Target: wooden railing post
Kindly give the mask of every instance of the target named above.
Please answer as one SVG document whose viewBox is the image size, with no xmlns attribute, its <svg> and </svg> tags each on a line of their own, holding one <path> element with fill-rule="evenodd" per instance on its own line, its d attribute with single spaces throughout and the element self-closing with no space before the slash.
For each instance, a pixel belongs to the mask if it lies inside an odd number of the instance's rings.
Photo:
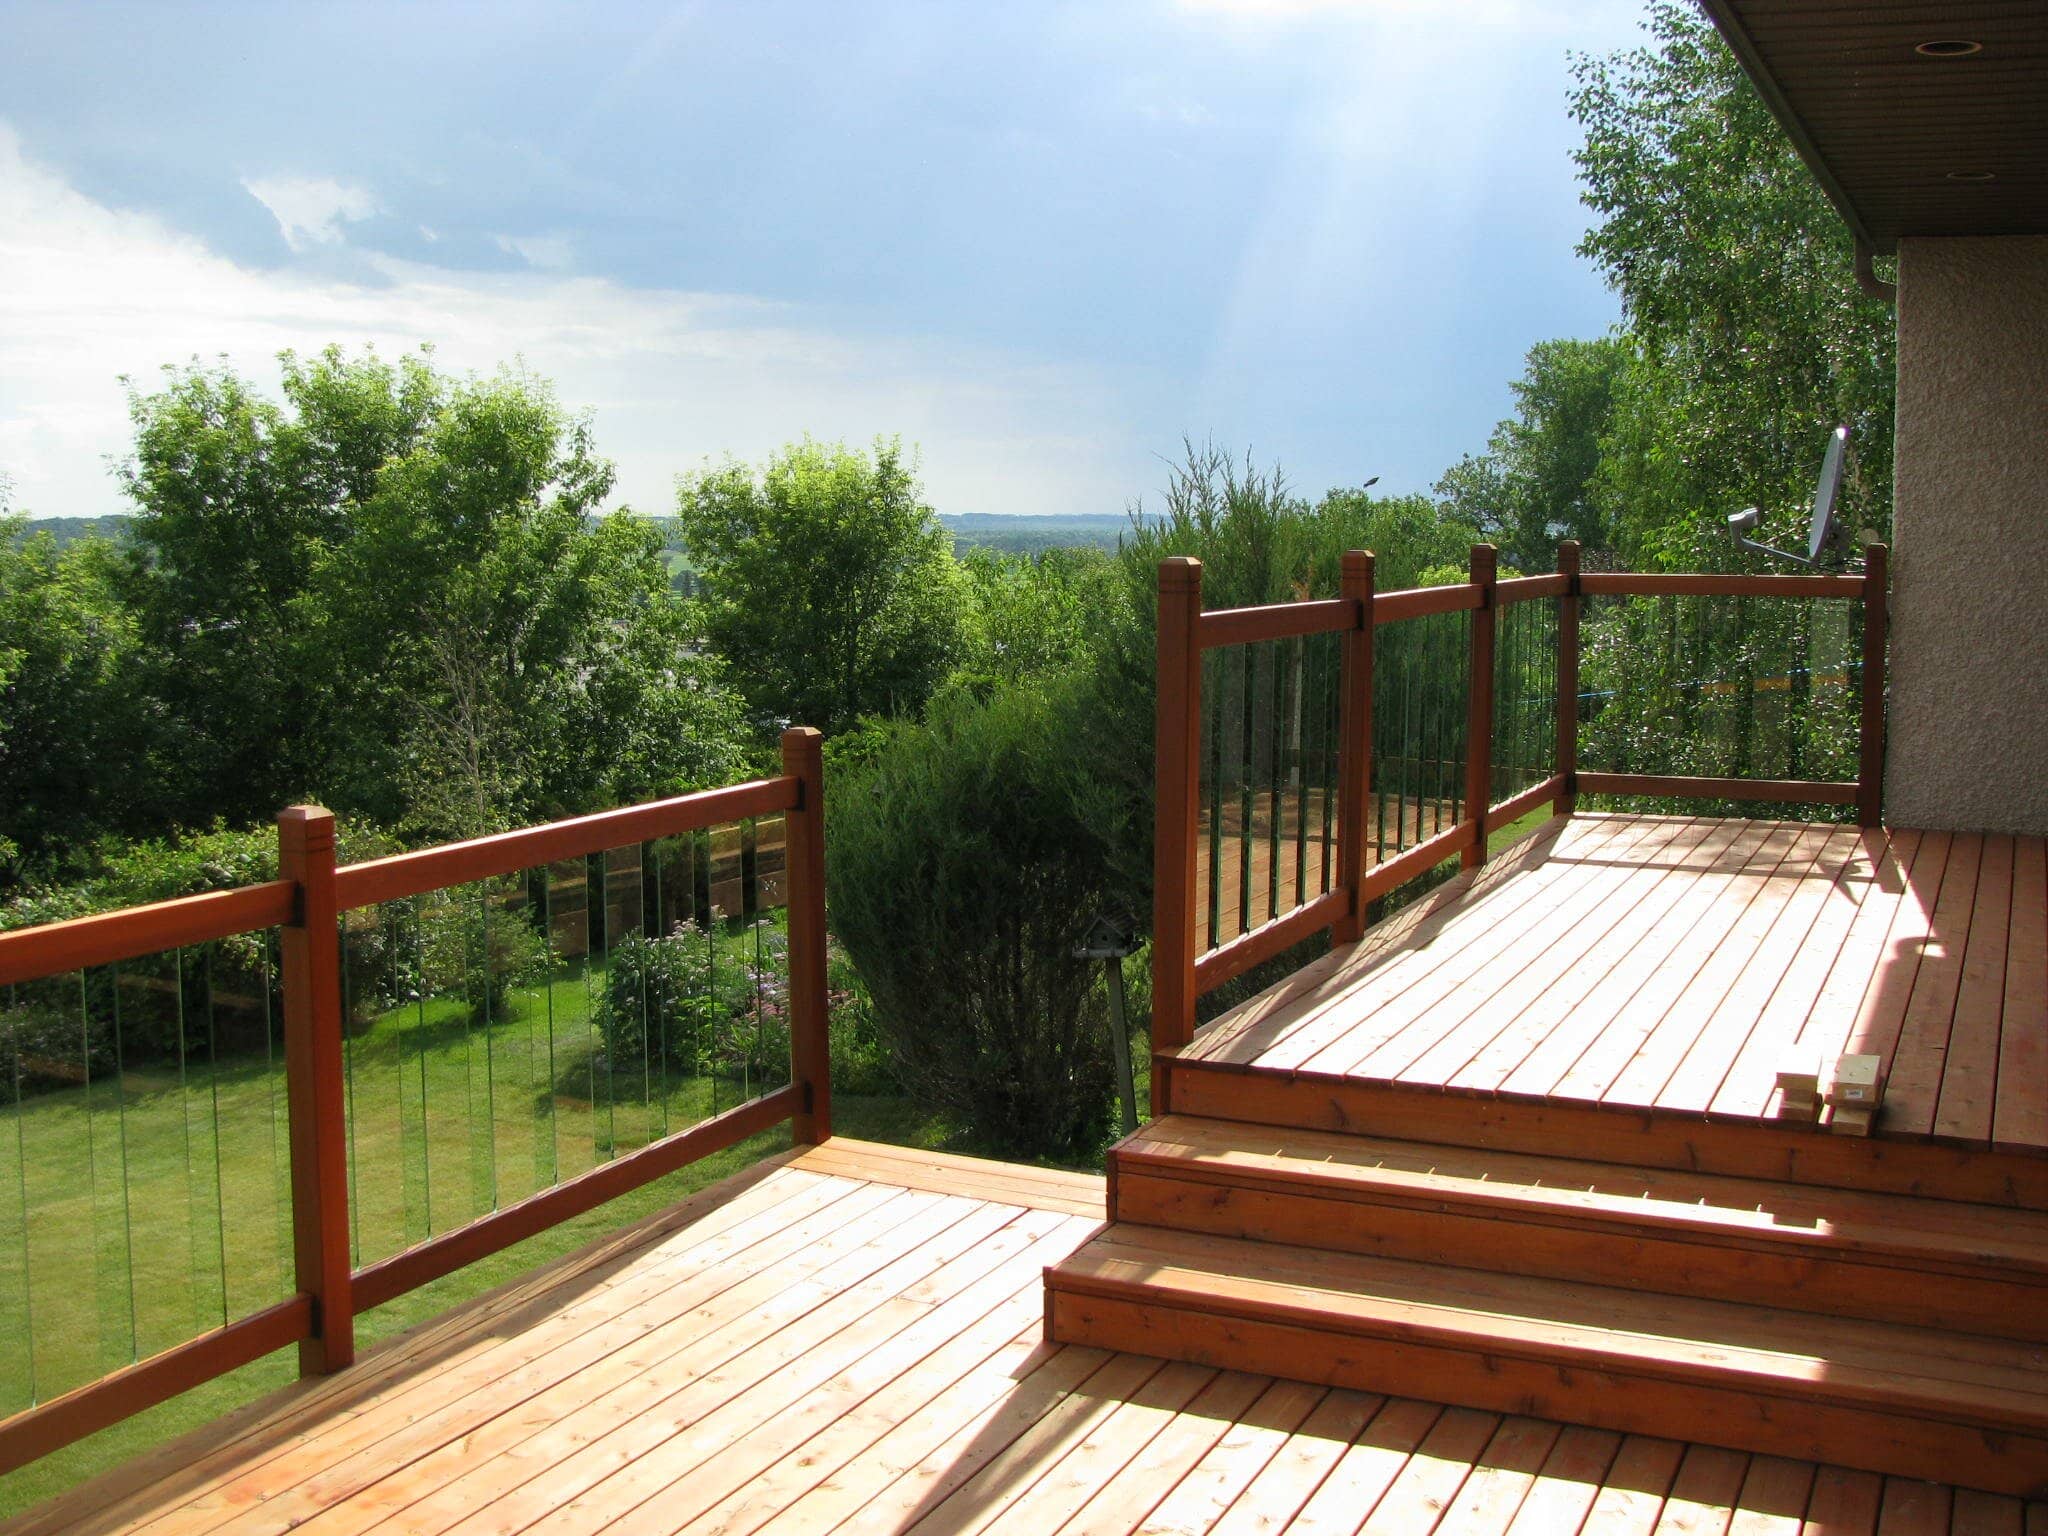
<svg viewBox="0 0 2048 1536">
<path fill-rule="evenodd" d="M 1369 551 L 1348 551 L 1342 557 L 1341 596 L 1359 603 L 1355 627 L 1343 636 L 1341 662 L 1339 752 L 1338 757 L 1337 884 L 1350 894 L 1351 907 L 1333 926 L 1333 943 L 1355 943 L 1364 933 L 1367 905 L 1363 897 L 1364 857 L 1371 791 L 1371 765 L 1373 744 L 1375 555 Z"/>
<path fill-rule="evenodd" d="M 1875 542 L 1866 547 L 1864 568 L 1860 743 L 1857 795 L 1858 825 L 1873 828 L 1881 824 L 1885 739 L 1884 697 L 1886 673 L 1887 627 L 1888 546 Z"/>
<path fill-rule="evenodd" d="M 301 1375 L 323 1374 L 347 1367 L 354 1358 L 354 1339 L 343 1055 L 343 1028 L 333 815 L 318 806 L 294 806 L 278 816 L 279 874 L 298 885 L 296 920 L 281 929 L 283 1007 L 296 1288 L 313 1298 L 312 1335 L 298 1346 Z"/>
<path fill-rule="evenodd" d="M 1581 547 L 1578 540 L 1561 541 L 1558 552 L 1558 572 L 1567 579 L 1567 590 L 1559 597 L 1556 723 L 1556 771 L 1564 781 L 1563 789 L 1553 804 L 1554 815 L 1570 816 L 1576 808 L 1580 641 L 1580 600 Z"/>
<path fill-rule="evenodd" d="M 823 823 L 824 791 L 821 732 L 809 727 L 790 727 L 781 735 L 782 772 L 800 781 L 800 801 L 787 817 L 789 1011 L 792 1080 L 803 1092 L 802 1107 L 792 1118 L 792 1137 L 797 1144 L 818 1144 L 832 1135 L 826 941 L 825 867 Z"/>
<path fill-rule="evenodd" d="M 1155 1052 L 1187 1045 L 1192 1040 L 1196 1005 L 1195 960 L 1196 846 L 1201 716 L 1201 651 L 1197 629 L 1202 607 L 1201 561 L 1180 555 L 1163 560 L 1158 569 L 1155 860 L 1152 1044 Z M 1155 1062 L 1152 1081 L 1153 1114 L 1168 1113 L 1170 1093 L 1166 1071 Z"/>
<path fill-rule="evenodd" d="M 1466 820 L 1475 825 L 1475 839 L 1461 854 L 1461 867 L 1469 869 L 1484 865 L 1487 850 L 1486 816 L 1490 803 L 1492 780 L 1492 744 L 1494 713 L 1497 550 L 1492 544 L 1474 544 L 1470 558 L 1470 581 L 1480 587 L 1479 606 L 1472 611 L 1466 754 Z"/>
</svg>

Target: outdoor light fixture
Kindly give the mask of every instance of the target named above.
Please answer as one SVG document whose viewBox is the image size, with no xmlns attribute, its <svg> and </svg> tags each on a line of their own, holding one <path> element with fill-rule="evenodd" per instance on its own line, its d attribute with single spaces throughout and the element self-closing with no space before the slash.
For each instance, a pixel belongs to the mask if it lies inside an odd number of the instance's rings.
<svg viewBox="0 0 2048 1536">
<path fill-rule="evenodd" d="M 1982 52 L 1982 42 L 1964 39 L 1937 39 L 1923 42 L 1915 46 L 1915 52 L 1926 57 L 1944 59 L 1967 57 Z"/>
</svg>

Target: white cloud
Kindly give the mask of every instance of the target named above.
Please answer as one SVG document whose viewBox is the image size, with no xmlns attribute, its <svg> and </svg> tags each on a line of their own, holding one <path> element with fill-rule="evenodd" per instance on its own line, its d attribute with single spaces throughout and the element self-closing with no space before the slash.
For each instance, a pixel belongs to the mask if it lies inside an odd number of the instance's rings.
<svg viewBox="0 0 2048 1536">
<path fill-rule="evenodd" d="M 274 216 L 289 247 L 296 253 L 312 245 L 340 243 L 345 237 L 344 224 L 370 218 L 380 210 L 369 190 L 327 178 L 281 176 L 243 179 L 242 186 Z"/>
<path fill-rule="evenodd" d="M 552 382 L 569 408 L 594 410 L 598 446 L 619 463 L 620 497 L 645 512 L 669 507 L 676 475 L 729 452 L 754 461 L 802 433 L 860 443 L 886 432 L 923 444 L 926 490 L 942 510 L 1012 512 L 1116 511 L 1157 469 L 1129 440 L 1122 401 L 1096 376 L 933 340 L 851 337 L 811 323 L 800 312 L 749 297 L 630 287 L 601 278 L 542 271 L 478 273 L 366 254 L 377 281 L 367 284 L 243 267 L 151 217 L 98 204 L 23 155 L 13 130 L 0 128 L 0 360 L 0 470 L 14 477 L 17 508 L 44 515 L 119 510 L 106 462 L 127 452 L 131 439 L 118 375 L 154 388 L 160 364 L 223 356 L 247 377 L 270 384 L 278 350 L 375 346 L 388 357 L 430 341 L 442 367 L 486 371 L 517 358 Z"/>
<path fill-rule="evenodd" d="M 564 232 L 541 235 L 515 236 L 500 234 L 493 237 L 499 249 L 522 258 L 529 266 L 546 270 L 565 270 L 574 263 L 574 238 Z"/>
</svg>

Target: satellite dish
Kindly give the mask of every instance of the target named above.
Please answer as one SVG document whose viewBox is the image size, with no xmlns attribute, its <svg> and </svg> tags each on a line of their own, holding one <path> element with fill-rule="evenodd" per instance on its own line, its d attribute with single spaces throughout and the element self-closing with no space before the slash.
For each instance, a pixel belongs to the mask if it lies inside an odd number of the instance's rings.
<svg viewBox="0 0 2048 1536">
<path fill-rule="evenodd" d="M 1840 527 L 1836 514 L 1836 502 L 1844 471 L 1849 430 L 1846 425 L 1838 425 L 1831 431 L 1817 485 L 1810 522 L 1808 563 L 1818 564 L 1824 551 L 1833 550 L 1839 542 Z"/>
<path fill-rule="evenodd" d="M 1748 536 L 1760 526 L 1761 512 L 1754 506 L 1727 517 L 1730 532 L 1738 546 L 1802 565 L 1821 566 L 1848 557 L 1850 545 L 1837 514 L 1836 505 L 1846 466 L 1849 428 L 1840 424 L 1831 430 L 1813 501 L 1807 554 L 1803 556 L 1758 542 Z"/>
</svg>

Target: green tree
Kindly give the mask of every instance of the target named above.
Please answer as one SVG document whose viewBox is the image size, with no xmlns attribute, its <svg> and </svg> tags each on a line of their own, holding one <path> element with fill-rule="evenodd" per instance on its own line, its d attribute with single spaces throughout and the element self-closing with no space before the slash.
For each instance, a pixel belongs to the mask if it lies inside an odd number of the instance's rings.
<svg viewBox="0 0 2048 1536">
<path fill-rule="evenodd" d="M 702 577 L 706 631 L 760 723 L 796 720 L 836 734 L 866 715 L 914 715 L 965 652 L 968 591 L 950 546 L 896 441 L 877 441 L 871 454 L 805 439 L 772 456 L 759 473 L 737 462 L 689 476 L 679 488 L 678 509 L 684 542 Z"/>
<path fill-rule="evenodd" d="M 269 401 L 225 367 L 172 369 L 161 392 L 131 395 L 138 447 L 122 478 L 138 507 L 129 584 L 150 661 L 145 680 L 169 727 L 163 825 L 265 819 L 290 798 L 311 795 L 421 837 L 465 834 L 727 778 L 739 767 L 739 709 L 711 666 L 688 658 L 686 608 L 670 590 L 658 532 L 630 514 L 596 515 L 613 479 L 584 422 L 568 417 L 544 382 L 516 370 L 485 379 L 447 377 L 422 354 L 393 363 L 330 349 L 309 362 L 285 355 L 282 403 Z"/>
<path fill-rule="evenodd" d="M 66 875 L 96 837 L 128 829 L 134 809 L 133 791 L 147 764 L 146 719 L 134 686 L 135 631 L 118 593 L 118 559 L 108 542 L 90 537 L 61 548 L 48 532 L 31 532 L 25 517 L 9 516 L 0 502 L 0 892 L 31 873 Z"/>
<path fill-rule="evenodd" d="M 1889 524 L 1894 373 L 1893 315 L 1853 282 L 1853 240 L 1713 27 L 1690 5 L 1658 0 L 1648 10 L 1648 45 L 1604 58 L 1577 58 L 1571 108 L 1585 135 L 1576 159 L 1586 202 L 1599 218 L 1579 249 L 1601 267 L 1621 297 L 1633 358 L 1620 375 L 1600 473 L 1600 492 L 1625 558 L 1636 564 L 1725 567 L 1739 560 L 1721 521 L 1733 510 L 1754 503 L 1788 536 L 1794 535 L 1831 425 L 1850 424 L 1860 467 L 1848 511 L 1882 529 Z"/>
<path fill-rule="evenodd" d="M 1618 381 L 1633 349 L 1622 337 L 1594 339 L 1540 341 L 1528 354 L 1523 377 L 1513 383 L 1517 412 L 1497 425 L 1484 455 L 1467 456 L 1438 482 L 1434 490 L 1448 511 L 1500 545 L 1504 558 L 1518 569 L 1534 572 L 1552 569 L 1558 541 L 1575 538 L 1591 553 L 1609 550 L 1614 539 L 1608 510 L 1599 494 L 1602 442 L 1611 418 Z"/>
<path fill-rule="evenodd" d="M 844 774 L 828 800 L 828 886 L 834 926 L 874 996 L 875 1023 L 899 1079 L 927 1104 L 958 1113 L 982 1145 L 999 1154 L 1077 1158 L 1095 1153 L 1107 1128 L 1111 1089 L 1107 1027 L 1096 965 L 1073 954 L 1109 897 L 1106 861 L 1080 808 L 1091 793 L 1066 746 L 1056 713 L 1042 693 L 1028 687 L 1006 690 L 985 703 L 958 695 L 934 705 L 929 723 L 896 725 L 865 765 Z"/>
<path fill-rule="evenodd" d="M 1029 554 L 1012 554 L 979 547 L 970 549 L 962 562 L 969 590 L 971 622 L 963 667 L 967 680 L 983 688 L 1047 680 L 1076 666 L 1085 657 L 1093 627 L 1111 596 L 1114 561 L 1100 549 L 1052 547 Z"/>
</svg>

